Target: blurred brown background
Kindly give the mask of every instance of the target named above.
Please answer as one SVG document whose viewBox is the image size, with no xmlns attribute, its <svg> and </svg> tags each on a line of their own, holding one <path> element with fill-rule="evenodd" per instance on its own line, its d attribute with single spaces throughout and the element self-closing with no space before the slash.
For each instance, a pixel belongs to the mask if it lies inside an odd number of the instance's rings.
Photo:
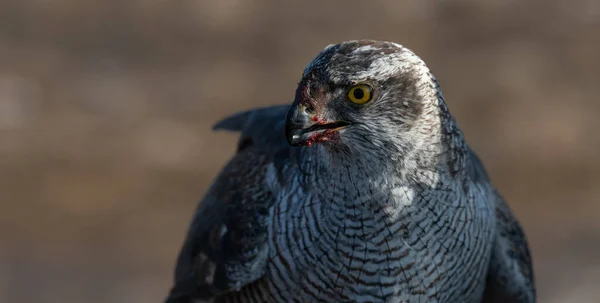
<svg viewBox="0 0 600 303">
<path fill-rule="evenodd" d="M 290 101 L 304 66 L 327 44 L 357 38 L 385 39 L 402 43 L 423 57 L 440 81 L 447 100 L 472 145 L 484 161 L 497 187 L 503 192 L 523 224 L 532 245 L 540 302 L 600 302 L 600 265 L 600 107 L 600 0 L 476 1 L 296 1 L 151 1 L 1 0 L 0 5 L 0 257 L 0 302 L 22 303 L 35 302 L 161 302 L 170 284 L 175 257 L 196 203 L 234 149 L 236 135 L 210 132 L 210 126 L 226 114 L 252 107 Z"/>
</svg>

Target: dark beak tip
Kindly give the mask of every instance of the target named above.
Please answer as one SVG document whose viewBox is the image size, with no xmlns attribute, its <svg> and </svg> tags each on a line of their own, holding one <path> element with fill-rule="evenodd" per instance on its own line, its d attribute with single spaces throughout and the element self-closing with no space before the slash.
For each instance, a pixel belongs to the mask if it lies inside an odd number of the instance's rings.
<svg viewBox="0 0 600 303">
<path fill-rule="evenodd" d="M 288 145 L 292 146 L 296 146 L 294 144 L 296 143 L 293 137 L 291 136 L 287 136 L 286 134 L 286 140 L 287 138 Z"/>
<path fill-rule="evenodd" d="M 296 130 L 288 133 L 286 130 L 286 138 L 289 145 L 293 147 L 299 146 L 303 145 L 300 143 L 302 143 L 301 136 L 298 135 Z"/>
<path fill-rule="evenodd" d="M 298 133 L 302 131 L 303 125 L 298 124 L 298 118 L 297 107 L 294 103 L 289 110 L 286 116 L 285 121 L 285 136 L 289 145 L 292 146 L 299 146 L 301 142 L 301 137 Z"/>
<path fill-rule="evenodd" d="M 289 121 L 286 121 L 285 126 L 285 136 L 287 141 L 290 146 L 293 146 L 294 140 L 294 135 L 295 131 L 293 127 L 290 125 Z"/>
</svg>

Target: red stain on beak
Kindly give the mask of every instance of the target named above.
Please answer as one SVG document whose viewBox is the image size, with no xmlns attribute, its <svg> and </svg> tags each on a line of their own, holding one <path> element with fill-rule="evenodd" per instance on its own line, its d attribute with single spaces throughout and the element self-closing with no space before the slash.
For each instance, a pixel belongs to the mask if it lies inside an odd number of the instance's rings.
<svg viewBox="0 0 600 303">
<path fill-rule="evenodd" d="M 348 126 L 348 123 L 341 121 L 329 121 L 327 107 L 327 103 L 330 99 L 325 88 L 314 81 L 313 76 L 309 76 L 301 81 L 298 85 L 295 96 L 294 102 L 291 108 L 286 121 L 286 136 L 291 146 L 310 146 L 314 143 L 328 141 L 333 141 L 339 137 L 338 131 Z"/>
<path fill-rule="evenodd" d="M 306 142 L 306 146 L 310 146 L 314 143 L 330 141 L 338 136 L 339 136 L 338 131 L 337 129 L 330 129 L 332 130 L 327 130 L 313 134 Z M 329 124 L 323 121 L 322 121 L 320 122 L 322 123 L 317 123 L 323 125 Z"/>
</svg>

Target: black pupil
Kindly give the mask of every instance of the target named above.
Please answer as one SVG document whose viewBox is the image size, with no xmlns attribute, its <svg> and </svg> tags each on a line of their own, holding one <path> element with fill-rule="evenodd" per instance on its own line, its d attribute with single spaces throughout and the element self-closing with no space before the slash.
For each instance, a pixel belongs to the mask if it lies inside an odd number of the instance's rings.
<svg viewBox="0 0 600 303">
<path fill-rule="evenodd" d="M 364 97 L 365 93 L 363 89 L 362 88 L 358 88 L 353 91 L 353 95 L 356 99 L 360 100 Z"/>
</svg>

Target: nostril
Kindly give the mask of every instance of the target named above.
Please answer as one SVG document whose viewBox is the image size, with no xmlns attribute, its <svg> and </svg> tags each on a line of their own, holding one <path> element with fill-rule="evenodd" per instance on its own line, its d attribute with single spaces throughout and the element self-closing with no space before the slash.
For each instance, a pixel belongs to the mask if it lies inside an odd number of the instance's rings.
<svg viewBox="0 0 600 303">
<path fill-rule="evenodd" d="M 303 107 L 305 113 L 310 115 L 311 114 L 314 112 L 314 106 L 312 104 L 308 103 Z"/>
</svg>

